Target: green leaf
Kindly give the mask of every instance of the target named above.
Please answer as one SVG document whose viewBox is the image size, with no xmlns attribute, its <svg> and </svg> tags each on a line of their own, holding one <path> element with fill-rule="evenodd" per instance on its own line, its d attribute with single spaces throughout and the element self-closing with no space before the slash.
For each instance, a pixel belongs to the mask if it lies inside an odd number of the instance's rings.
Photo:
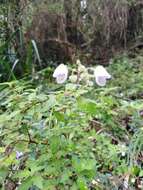
<svg viewBox="0 0 143 190">
<path fill-rule="evenodd" d="M 141 170 L 139 174 L 140 177 L 143 177 L 143 170 Z"/>
<path fill-rule="evenodd" d="M 138 174 L 139 176 L 140 168 L 136 166 L 132 167 L 131 170 L 132 174 L 137 176 Z"/>
<path fill-rule="evenodd" d="M 28 164 L 27 162 L 27 168 L 28 166 L 31 170 L 31 175 L 33 175 L 37 172 L 42 170 L 43 168 L 44 170 L 44 166 L 37 165 L 39 164 L 37 160 L 37 162 L 32 160 L 30 160 Z"/>
<path fill-rule="evenodd" d="M 81 178 L 80 177 L 77 181 L 77 183 L 79 190 L 88 190 L 88 188 L 86 182 Z"/>
<path fill-rule="evenodd" d="M 5 148 L 4 147 L 0 147 L 0 153 L 4 153 L 5 152 Z"/>
<path fill-rule="evenodd" d="M 19 173 L 14 176 L 21 179 L 30 177 L 31 173 L 30 171 L 25 169 L 25 170 L 17 172 Z"/>
<path fill-rule="evenodd" d="M 98 110 L 97 111 L 97 106 L 95 102 L 96 101 L 93 101 L 89 99 L 81 98 L 83 99 L 79 99 L 78 102 L 78 106 L 81 110 L 90 114 L 94 114 L 95 115 L 96 114 Z"/>
<path fill-rule="evenodd" d="M 63 122 L 65 121 L 65 117 L 64 114 L 63 114 L 59 112 L 55 111 L 54 114 L 57 120 Z"/>
<path fill-rule="evenodd" d="M 76 171 L 80 173 L 81 172 L 85 170 L 90 171 L 96 171 L 96 167 L 95 169 L 96 165 L 96 160 L 89 159 L 85 160 L 87 159 L 81 159 L 73 158 L 73 166 L 76 170 Z"/>
<path fill-rule="evenodd" d="M 61 142 L 59 137 L 57 136 L 52 136 L 50 142 L 51 151 L 54 153 L 56 153 L 59 149 L 60 144 Z"/>
<path fill-rule="evenodd" d="M 0 170 L 0 182 L 4 183 L 2 182 L 4 181 L 6 176 L 7 176 L 8 172 L 9 171 L 5 168 L 1 167 Z"/>
<path fill-rule="evenodd" d="M 46 104 L 47 108 L 49 108 L 49 109 L 55 106 L 57 102 L 55 96 L 56 95 L 51 95 L 50 94 L 49 99 Z"/>
<path fill-rule="evenodd" d="M 70 189 L 71 190 L 77 190 L 78 188 L 76 183 L 74 183 Z"/>
<path fill-rule="evenodd" d="M 64 183 L 62 184 L 66 183 L 66 180 L 67 182 L 69 178 L 69 174 L 66 172 L 67 173 L 63 173 L 61 177 L 61 181 L 60 179 L 61 183 Z"/>
<path fill-rule="evenodd" d="M 38 176 L 34 176 L 32 180 L 33 181 L 33 185 L 37 186 L 38 188 L 42 190 L 43 188 L 43 178 L 42 177 L 37 175 Z"/>
<path fill-rule="evenodd" d="M 22 183 L 18 189 L 19 190 L 27 190 L 33 185 L 33 181 L 32 177 L 27 178 L 23 183 L 22 181 Z"/>
</svg>

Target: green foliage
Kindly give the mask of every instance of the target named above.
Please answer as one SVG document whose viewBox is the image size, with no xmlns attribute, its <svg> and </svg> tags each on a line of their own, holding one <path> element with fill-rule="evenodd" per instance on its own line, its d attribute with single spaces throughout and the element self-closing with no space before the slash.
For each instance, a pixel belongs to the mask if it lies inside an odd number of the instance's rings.
<svg viewBox="0 0 143 190">
<path fill-rule="evenodd" d="M 64 190 L 119 189 L 122 184 L 123 189 L 125 181 L 132 190 L 138 188 L 138 183 L 143 175 L 142 163 L 143 159 L 142 153 L 143 149 L 142 139 L 143 135 L 142 125 L 143 121 L 143 105 L 142 101 L 143 95 L 143 57 L 139 56 L 134 59 L 130 59 L 126 56 L 119 57 L 112 60 L 110 65 L 109 70 L 112 75 L 112 79 L 105 88 L 98 88 L 92 85 L 86 83 L 90 76 L 82 76 L 85 81 L 78 85 L 69 82 L 65 85 L 56 85 L 51 82 L 52 69 L 48 68 L 38 73 L 35 72 L 35 60 L 39 60 L 39 65 L 41 68 L 41 61 L 37 46 L 33 41 L 28 45 L 27 49 L 26 57 L 19 56 L 19 50 L 24 49 L 22 33 L 30 23 L 32 19 L 32 15 L 38 7 L 34 9 L 32 5 L 24 6 L 24 13 L 18 8 L 22 6 L 15 3 L 19 1 L 11 2 L 7 1 L 0 10 L 0 28 L 2 28 L 0 39 L 0 81 L 14 80 L 11 82 L 0 83 L 0 189 L 4 189 L 8 190 L 13 183 L 18 190 L 59 190 L 66 189 Z M 130 6 L 137 2 L 133 0 L 111 1 L 111 4 L 106 1 L 99 1 L 91 1 L 86 10 L 80 11 L 80 5 L 75 0 L 73 6 L 69 4 L 72 12 L 76 14 L 70 15 L 80 23 L 84 22 L 83 33 L 90 42 L 92 37 L 97 44 L 101 45 L 101 41 L 98 41 L 100 35 L 105 45 L 109 46 L 113 39 L 122 39 L 126 43 L 127 33 L 127 26 L 129 19 L 126 13 L 130 11 Z M 37 2 L 40 8 L 48 10 L 49 12 L 64 13 L 63 1 L 58 2 L 53 4 L 53 0 L 45 8 L 45 3 Z M 18 65 L 22 68 L 22 73 L 32 74 L 32 80 L 19 80 L 18 82 L 15 70 Z M 133 31 L 133 36 L 141 30 L 140 24 L 136 24 L 137 29 Z M 22 21 L 23 15 L 26 15 L 28 24 Z M 9 22 L 8 15 L 12 16 L 13 23 Z M 17 151 L 23 154 L 17 159 Z M 142 20 L 142 12 L 138 17 Z M 14 47 L 15 41 L 18 48 Z M 98 21 L 96 28 L 95 25 L 96 21 Z M 15 25 L 16 29 L 12 30 Z M 19 26 L 21 22 L 23 26 Z"/>
<path fill-rule="evenodd" d="M 112 61 L 116 63 L 110 65 L 109 69 L 112 74 L 113 78 L 106 88 L 98 88 L 80 85 L 77 89 L 73 83 L 68 83 L 64 86 L 57 86 L 53 84 L 46 83 L 46 79 L 39 83 L 25 80 L 3 83 L 0 86 L 0 163 L 0 184 L 2 189 L 12 182 L 18 186 L 18 190 L 25 190 L 29 188 L 40 190 L 63 189 L 72 190 L 103 189 L 107 187 L 111 189 L 115 189 L 123 183 L 119 176 L 129 175 L 131 179 L 142 175 L 142 169 L 139 160 L 139 156 L 142 150 L 142 118 L 140 114 L 142 107 L 140 99 L 132 99 L 132 96 L 139 93 L 142 88 L 141 84 L 142 80 L 141 74 L 143 73 L 141 65 L 134 60 L 129 60 L 126 57 Z M 24 153 L 21 157 L 16 160 L 16 151 Z M 37 74 L 38 77 L 45 76 L 46 70 Z M 130 126 L 131 131 L 126 127 Z M 129 186 L 133 187 L 132 182 Z"/>
</svg>

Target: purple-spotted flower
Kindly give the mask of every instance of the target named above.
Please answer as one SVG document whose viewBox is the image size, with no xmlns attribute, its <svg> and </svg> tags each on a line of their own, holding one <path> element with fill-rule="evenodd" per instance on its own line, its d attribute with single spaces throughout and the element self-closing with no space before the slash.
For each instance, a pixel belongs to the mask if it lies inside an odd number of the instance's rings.
<svg viewBox="0 0 143 190">
<path fill-rule="evenodd" d="M 68 69 L 66 65 L 62 64 L 60 64 L 55 70 L 53 74 L 53 77 L 56 78 L 56 82 L 59 84 L 61 84 L 65 82 L 67 80 L 68 76 Z"/>
<path fill-rule="evenodd" d="M 111 79 L 111 76 L 106 70 L 103 66 L 100 65 L 98 66 L 94 69 L 94 74 L 95 80 L 97 84 L 97 85 L 101 86 L 105 86 L 106 84 L 107 79 Z"/>
</svg>

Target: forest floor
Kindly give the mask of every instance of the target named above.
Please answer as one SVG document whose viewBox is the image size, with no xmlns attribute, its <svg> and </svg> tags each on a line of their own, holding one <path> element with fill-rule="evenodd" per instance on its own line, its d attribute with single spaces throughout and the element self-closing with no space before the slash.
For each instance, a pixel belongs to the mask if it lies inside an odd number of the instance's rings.
<svg viewBox="0 0 143 190">
<path fill-rule="evenodd" d="M 32 80 L 23 79 L 18 81 L 6 82 L 0 84 L 0 189 L 11 190 L 17 189 L 20 190 L 81 190 L 119 190 L 130 190 L 143 189 L 143 113 L 143 55 L 138 55 L 133 59 L 123 56 L 111 60 L 111 64 L 107 67 L 108 72 L 112 75 L 112 79 L 108 81 L 105 87 L 91 86 L 87 86 L 81 83 L 78 87 L 69 81 L 65 84 L 59 85 L 52 82 L 52 75 L 52 71 L 48 68 L 36 74 Z"/>
</svg>

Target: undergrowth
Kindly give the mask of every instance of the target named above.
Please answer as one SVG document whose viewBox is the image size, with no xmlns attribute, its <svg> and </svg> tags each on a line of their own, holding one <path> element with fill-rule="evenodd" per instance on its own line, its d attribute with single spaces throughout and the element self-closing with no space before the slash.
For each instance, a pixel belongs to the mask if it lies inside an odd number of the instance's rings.
<svg viewBox="0 0 143 190">
<path fill-rule="evenodd" d="M 142 165 L 143 158 L 142 151 L 143 145 L 142 141 L 143 133 L 143 104 L 142 100 L 143 96 L 143 60 L 141 56 L 135 59 L 131 59 L 124 57 L 112 60 L 108 69 L 112 76 L 112 80 L 110 80 L 105 88 L 100 88 L 96 86 L 88 87 L 84 84 L 77 87 L 73 84 L 68 82 L 63 85 L 55 85 L 49 78 L 49 74 L 52 70 L 46 69 L 38 73 L 34 80 L 22 80 L 3 83 L 0 84 L 0 182 L 0 189 L 4 189 L 8 190 L 12 188 L 20 190 L 64 190 L 88 190 L 97 190 L 110 189 L 114 190 L 121 189 L 142 189 L 142 178 L 143 174 Z M 16 155 L 17 150 L 21 155 L 17 160 Z"/>
</svg>

